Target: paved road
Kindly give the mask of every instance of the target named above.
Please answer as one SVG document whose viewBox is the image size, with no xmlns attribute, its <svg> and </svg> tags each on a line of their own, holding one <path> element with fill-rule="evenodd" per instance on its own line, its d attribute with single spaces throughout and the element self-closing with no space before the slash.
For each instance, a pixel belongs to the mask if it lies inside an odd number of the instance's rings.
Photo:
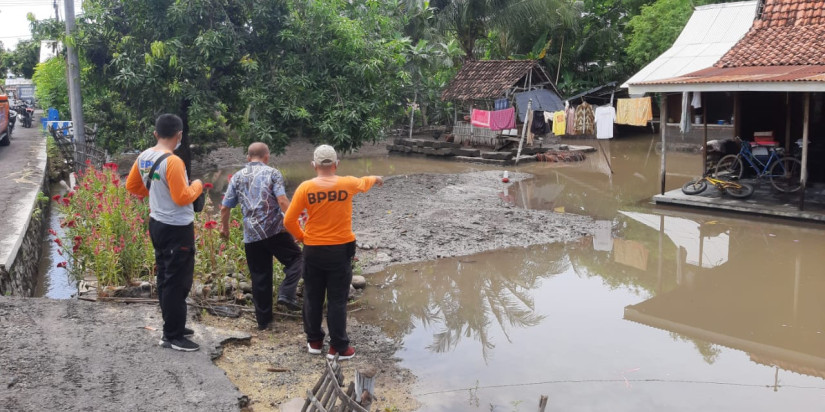
<svg viewBox="0 0 825 412">
<path fill-rule="evenodd" d="M 0 297 L 0 410 L 21 411 L 238 411 L 241 394 L 210 358 L 220 341 L 233 337 L 223 332 L 197 324 L 189 324 L 196 332 L 194 340 L 202 344 L 199 352 L 185 353 L 159 347 L 160 332 L 147 330 L 144 326 L 160 327 L 160 314 L 156 305 L 134 305 L 95 303 L 73 300 L 56 300 L 37 298 Z"/>
<path fill-rule="evenodd" d="M 42 175 L 36 176 L 40 173 L 35 171 L 39 158 L 45 147 L 45 136 L 39 126 L 39 115 L 31 128 L 23 128 L 19 122 L 14 129 L 10 146 L 0 147 L 0 228 L 10 223 L 6 218 L 19 207 L 18 201 L 26 193 L 39 190 L 41 181 L 36 181 L 38 177 L 42 179 Z"/>
</svg>

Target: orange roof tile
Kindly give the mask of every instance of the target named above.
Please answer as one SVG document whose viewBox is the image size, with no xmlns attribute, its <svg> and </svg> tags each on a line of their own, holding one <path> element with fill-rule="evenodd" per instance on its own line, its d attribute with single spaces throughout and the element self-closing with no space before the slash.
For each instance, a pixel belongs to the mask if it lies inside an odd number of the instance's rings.
<svg viewBox="0 0 825 412">
<path fill-rule="evenodd" d="M 761 15 L 756 19 L 749 33 L 716 63 L 715 67 L 772 66 L 803 65 L 825 65 L 825 0 L 764 0 L 764 7 Z"/>
</svg>

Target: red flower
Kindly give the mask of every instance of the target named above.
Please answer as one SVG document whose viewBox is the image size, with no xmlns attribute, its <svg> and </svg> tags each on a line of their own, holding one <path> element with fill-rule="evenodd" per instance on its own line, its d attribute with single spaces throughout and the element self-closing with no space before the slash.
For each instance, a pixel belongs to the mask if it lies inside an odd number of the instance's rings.
<svg viewBox="0 0 825 412">
<path fill-rule="evenodd" d="M 119 253 L 123 250 L 119 247 L 114 245 L 113 250 L 115 253 Z"/>
<path fill-rule="evenodd" d="M 86 165 L 91 165 L 91 163 L 92 163 L 90 159 L 88 159 L 85 161 Z"/>
<path fill-rule="evenodd" d="M 63 250 L 61 249 L 57 249 L 58 254 L 62 256 L 63 254 Z"/>
<path fill-rule="evenodd" d="M 48 229 L 49 234 L 54 235 L 52 236 L 57 236 L 57 234 L 55 230 L 51 228 Z"/>
<path fill-rule="evenodd" d="M 60 195 L 54 195 L 51 200 L 58 201 L 62 198 L 61 197 Z"/>
<path fill-rule="evenodd" d="M 74 253 L 78 253 L 77 252 L 80 246 L 80 244 L 75 244 L 72 249 L 73 254 Z"/>
<path fill-rule="evenodd" d="M 215 186 L 211 183 L 205 183 L 204 182 L 203 187 L 205 190 L 209 190 L 213 188 Z"/>
<path fill-rule="evenodd" d="M 55 238 L 54 241 L 57 245 L 62 247 L 62 242 L 60 238 Z"/>
<path fill-rule="evenodd" d="M 56 265 L 58 268 L 66 268 L 67 266 L 67 262 L 65 261 L 61 262 Z"/>
<path fill-rule="evenodd" d="M 74 191 L 70 191 L 64 196 L 67 198 L 72 198 L 74 196 L 75 192 Z"/>
<path fill-rule="evenodd" d="M 82 241 L 82 237 L 78 235 L 76 236 L 74 236 L 73 241 L 76 245 L 81 243 Z"/>
<path fill-rule="evenodd" d="M 69 206 L 71 200 L 69 198 L 65 198 L 65 196 L 62 200 L 62 204 L 65 206 Z"/>
<path fill-rule="evenodd" d="M 207 229 L 215 229 L 218 225 L 216 221 L 212 220 L 205 222 L 204 227 Z"/>
<path fill-rule="evenodd" d="M 71 220 L 66 223 L 68 227 L 72 228 L 76 227 L 76 222 L 75 220 Z"/>
<path fill-rule="evenodd" d="M 120 180 L 115 178 L 112 179 L 112 183 L 114 186 L 118 186 L 120 182 Z"/>
<path fill-rule="evenodd" d="M 115 171 L 118 169 L 118 165 L 116 163 L 108 162 L 110 163 L 105 163 L 103 166 L 104 169 L 110 169 L 114 171 Z"/>
</svg>

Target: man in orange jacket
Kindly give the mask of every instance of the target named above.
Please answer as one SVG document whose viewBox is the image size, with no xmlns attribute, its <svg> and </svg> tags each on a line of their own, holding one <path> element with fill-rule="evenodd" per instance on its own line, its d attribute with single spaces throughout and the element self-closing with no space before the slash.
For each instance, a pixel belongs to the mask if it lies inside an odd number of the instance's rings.
<svg viewBox="0 0 825 412">
<path fill-rule="evenodd" d="M 150 236 L 155 252 L 158 296 L 164 324 L 160 346 L 182 351 L 196 351 L 200 346 L 185 337 L 193 334 L 192 330 L 185 327 L 187 309 L 186 298 L 192 286 L 195 260 L 194 211 L 192 203 L 200 196 L 203 188 L 202 182 L 198 179 L 189 184 L 183 160 L 171 153 L 180 146 L 182 138 L 182 121 L 177 115 L 163 113 L 156 121 L 154 136 L 157 140 L 157 144 L 141 153 L 136 160 L 127 178 L 126 187 L 129 192 L 141 196 L 149 196 L 150 215 L 149 228 Z"/>
<path fill-rule="evenodd" d="M 356 249 L 355 236 L 352 230 L 352 202 L 355 194 L 369 191 L 374 185 L 383 186 L 383 178 L 379 176 L 369 176 L 361 178 L 336 176 L 338 160 L 334 147 L 322 145 L 315 150 L 312 164 L 318 177 L 303 182 L 297 189 L 284 218 L 285 227 L 296 239 L 304 243 L 304 303 L 303 318 L 308 350 L 312 354 L 321 354 L 325 334 L 321 327 L 325 297 L 327 302 L 327 325 L 330 336 L 330 346 L 327 357 L 331 359 L 337 354 L 341 360 L 353 358 L 355 351 L 350 343 L 346 330 L 347 315 L 346 308 L 352 277 L 352 260 Z M 298 221 L 299 217 L 305 209 L 307 213 L 307 219 L 303 230 Z"/>
</svg>

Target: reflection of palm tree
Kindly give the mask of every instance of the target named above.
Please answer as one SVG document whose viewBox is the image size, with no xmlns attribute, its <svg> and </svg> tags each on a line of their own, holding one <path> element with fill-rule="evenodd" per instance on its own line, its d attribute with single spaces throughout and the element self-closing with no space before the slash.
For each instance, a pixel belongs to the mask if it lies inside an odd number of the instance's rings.
<svg viewBox="0 0 825 412">
<path fill-rule="evenodd" d="M 434 334 L 434 342 L 426 348 L 438 353 L 448 352 L 456 348 L 462 338 L 472 337 L 481 343 L 483 356 L 486 360 L 494 346 L 489 333 L 492 314 L 509 342 L 508 327 L 529 327 L 538 325 L 544 317 L 534 312 L 534 301 L 529 292 L 538 287 L 539 280 L 564 271 L 567 263 L 563 256 L 563 246 L 540 246 L 531 248 L 488 253 L 472 257 L 441 260 L 397 267 L 387 273 L 393 286 L 378 290 L 382 295 L 375 300 L 390 303 L 390 307 L 385 313 L 398 328 L 397 332 L 408 333 L 417 321 L 426 325 L 442 323 L 444 330 Z"/>
</svg>

